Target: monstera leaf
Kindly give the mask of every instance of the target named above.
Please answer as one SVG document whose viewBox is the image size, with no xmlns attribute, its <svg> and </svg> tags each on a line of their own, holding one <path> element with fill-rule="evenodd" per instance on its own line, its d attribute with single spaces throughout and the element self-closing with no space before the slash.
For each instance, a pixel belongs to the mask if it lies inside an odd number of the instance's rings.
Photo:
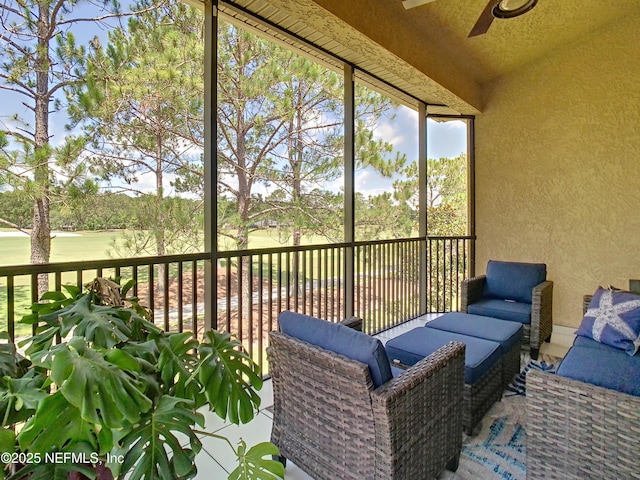
<svg viewBox="0 0 640 480">
<path fill-rule="evenodd" d="M 69 306 L 80 295 L 78 287 L 64 286 L 71 293 L 71 297 L 67 297 L 64 293 L 55 291 L 45 293 L 42 297 L 43 303 L 35 303 L 31 305 L 32 314 L 23 316 L 19 322 L 36 326 L 36 335 L 23 341 L 19 342 L 19 346 L 29 345 L 25 352 L 30 357 L 36 355 L 41 363 L 45 361 L 44 358 L 48 357 L 47 353 L 53 344 L 56 337 L 60 332 L 61 327 L 58 312 Z"/>
<path fill-rule="evenodd" d="M 160 373 L 163 387 L 169 395 L 196 400 L 196 408 L 201 406 L 203 402 L 197 400 L 200 396 L 198 383 L 189 381 L 198 364 L 196 352 L 199 343 L 190 332 L 167 335 L 157 335 L 155 339 L 159 352 L 159 356 L 157 360 L 157 368 Z"/>
<path fill-rule="evenodd" d="M 199 350 L 201 361 L 198 371 L 198 378 L 203 388 L 208 401 L 211 405 L 213 410 L 222 418 L 226 418 L 233 423 L 246 423 L 251 420 L 260 404 L 260 398 L 254 390 L 260 390 L 262 386 L 262 380 L 259 373 L 259 367 L 246 353 L 242 348 L 242 344 L 236 340 L 232 339 L 229 333 L 212 330 L 206 332 L 205 336 L 208 341 L 201 344 Z"/>
<path fill-rule="evenodd" d="M 74 335 L 84 337 L 87 341 L 92 342 L 98 347 L 105 348 L 110 348 L 129 339 L 131 331 L 126 322 L 125 314 L 130 316 L 130 312 L 122 311 L 118 307 L 98 305 L 92 303 L 91 295 L 87 294 L 71 305 L 57 313 L 62 322 L 61 334 L 63 338 L 75 328 Z"/>
<path fill-rule="evenodd" d="M 26 451 L 43 453 L 62 450 L 72 446 L 87 445 L 96 452 L 98 445 L 98 440 L 93 425 L 83 420 L 80 410 L 75 406 L 69 403 L 60 391 L 59 391 L 41 401 L 34 416 L 32 416 L 18 435 L 19 446 L 22 451 Z"/>
<path fill-rule="evenodd" d="M 78 287 L 67 287 L 69 297 L 61 292 L 45 293 L 46 302 L 32 305 L 33 313 L 22 320 L 36 327 L 36 334 L 19 345 L 28 345 L 25 357 L 18 355 L 14 347 L 0 345 L 0 414 L 8 428 L 0 428 L 0 447 L 2 451 L 91 453 L 97 452 L 105 462 L 107 453 L 121 455 L 124 462 L 99 463 L 118 477 L 133 480 L 172 480 L 192 478 L 196 473 L 195 456 L 202 448 L 195 425 L 204 426 L 204 417 L 196 410 L 205 403 L 221 417 L 235 424 L 249 422 L 256 414 L 260 399 L 256 392 L 262 385 L 259 368 L 238 342 L 227 333 L 207 331 L 201 344 L 192 333 L 165 333 L 153 324 L 148 310 L 140 305 L 136 297 L 124 297 L 134 283 L 128 282 L 121 290 L 122 300 L 130 306 L 103 305 L 99 295 L 83 294 Z M 279 454 L 272 444 L 261 444 L 249 449 L 242 441 L 236 452 L 240 466 L 230 475 L 233 480 L 270 480 L 284 477 L 283 465 L 266 457 Z M 11 479 L 48 480 L 68 480 L 70 472 L 80 472 L 89 478 L 95 478 L 95 469 L 85 465 L 41 463 L 26 465 L 12 475 Z"/>
<path fill-rule="evenodd" d="M 48 463 L 42 462 L 40 463 L 34 463 L 27 465 L 21 469 L 15 474 L 10 477 L 9 480 L 17 480 L 21 479 L 36 480 L 68 480 L 71 473 L 81 473 L 86 477 L 90 479 L 94 479 L 96 475 L 95 470 L 89 466 L 79 464 L 59 462 L 55 463 Z"/>
<path fill-rule="evenodd" d="M 123 351 L 111 351 L 104 354 L 89 347 L 83 338 L 75 337 L 66 344 L 60 345 L 52 362 L 51 377 L 69 403 L 80 409 L 83 420 L 113 428 L 121 427 L 124 420 L 131 423 L 137 422 L 141 413 L 151 409 L 151 400 L 141 392 L 142 388 L 134 378 L 125 372 L 134 373 L 139 366 L 135 359 Z"/>
<path fill-rule="evenodd" d="M 4 418 L 4 425 L 22 422 L 35 413 L 36 409 L 41 401 L 49 395 L 42 389 L 45 379 L 41 373 L 34 370 L 29 370 L 22 378 L 11 378 L 7 376 L 0 379 L 0 418 Z"/>
<path fill-rule="evenodd" d="M 142 416 L 138 424 L 120 441 L 121 451 L 124 456 L 124 461 L 121 467 L 120 476 L 133 480 L 153 480 L 157 479 L 172 480 L 183 478 L 189 478 L 195 474 L 195 467 L 194 463 L 195 455 L 200 451 L 202 446 L 200 441 L 192 430 L 191 425 L 197 424 L 204 427 L 204 417 L 200 414 L 193 411 L 191 402 L 184 399 L 172 397 L 165 395 L 160 400 L 156 408 Z M 190 448 L 182 447 L 175 433 L 180 433 L 188 437 Z"/>
<path fill-rule="evenodd" d="M 11 428 L 0 428 L 0 452 L 14 452 L 15 448 L 16 438 L 14 430 Z M 6 464 L 0 458 L 0 480 L 5 479 L 4 472 L 4 468 Z"/>
<path fill-rule="evenodd" d="M 271 443 L 265 442 L 256 445 L 247 451 L 246 443 L 241 439 L 237 453 L 240 463 L 238 467 L 230 473 L 228 480 L 271 480 L 284 478 L 285 472 L 284 465 L 278 461 L 271 460 L 271 457 L 279 454 L 277 447 Z"/>
<path fill-rule="evenodd" d="M 32 324 L 46 323 L 50 326 L 58 325 L 59 321 L 55 313 L 71 304 L 78 299 L 82 295 L 81 291 L 78 287 L 69 285 L 61 286 L 69 293 L 69 297 L 60 291 L 51 291 L 44 294 L 40 299 L 46 302 L 35 303 L 31 306 L 32 314 L 26 315 L 21 319 L 21 323 Z"/>
<path fill-rule="evenodd" d="M 0 343 L 0 376 L 8 376 L 14 378 L 22 376 L 26 371 L 30 362 L 17 352 L 15 346 L 11 341 L 7 332 L 0 332 L 0 339 L 7 343 Z"/>
</svg>

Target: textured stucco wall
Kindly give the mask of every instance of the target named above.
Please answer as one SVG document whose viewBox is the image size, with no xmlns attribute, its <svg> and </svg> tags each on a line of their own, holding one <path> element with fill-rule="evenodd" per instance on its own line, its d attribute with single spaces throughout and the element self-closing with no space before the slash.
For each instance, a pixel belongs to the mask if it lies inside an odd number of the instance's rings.
<svg viewBox="0 0 640 480">
<path fill-rule="evenodd" d="M 477 253 L 478 273 L 483 273 L 488 259 L 496 259 L 547 263 L 549 279 L 554 281 L 554 324 L 575 327 L 580 323 L 582 294 L 593 292 L 598 285 L 612 284 L 627 288 L 629 278 L 640 278 L 640 43 L 639 18 L 635 16 L 608 29 L 592 33 L 587 42 L 568 46 L 490 86 L 486 110 L 476 119 Z"/>
</svg>

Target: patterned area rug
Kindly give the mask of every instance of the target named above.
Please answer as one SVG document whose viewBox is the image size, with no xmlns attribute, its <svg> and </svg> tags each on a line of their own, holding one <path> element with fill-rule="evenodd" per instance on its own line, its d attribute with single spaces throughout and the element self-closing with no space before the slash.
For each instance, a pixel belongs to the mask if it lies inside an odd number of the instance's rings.
<svg viewBox="0 0 640 480">
<path fill-rule="evenodd" d="M 526 480 L 526 414 L 525 410 L 526 374 L 532 369 L 555 371 L 555 358 L 549 357 L 540 361 L 530 361 L 527 354 L 521 363 L 526 366 L 507 388 L 501 401 L 496 403 L 483 419 L 481 429 L 478 435 L 473 437 L 464 436 L 459 469 L 454 473 L 445 471 L 438 480 Z"/>
</svg>

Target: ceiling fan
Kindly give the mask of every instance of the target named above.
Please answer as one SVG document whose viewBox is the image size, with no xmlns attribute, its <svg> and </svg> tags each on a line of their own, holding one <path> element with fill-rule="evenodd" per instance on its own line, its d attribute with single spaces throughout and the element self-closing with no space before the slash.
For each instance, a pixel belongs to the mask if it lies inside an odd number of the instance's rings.
<svg viewBox="0 0 640 480">
<path fill-rule="evenodd" d="M 467 37 L 473 37 L 486 33 L 493 22 L 494 18 L 512 18 L 523 14 L 529 11 L 537 4 L 537 0 L 490 0 Z M 436 0 L 404 0 L 403 5 L 405 9 L 409 9 L 430 3 Z"/>
</svg>

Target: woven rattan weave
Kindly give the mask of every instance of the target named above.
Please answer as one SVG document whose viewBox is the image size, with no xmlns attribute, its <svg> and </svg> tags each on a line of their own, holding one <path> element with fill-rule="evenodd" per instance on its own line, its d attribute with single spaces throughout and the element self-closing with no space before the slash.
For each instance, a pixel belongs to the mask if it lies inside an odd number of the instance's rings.
<svg viewBox="0 0 640 480">
<path fill-rule="evenodd" d="M 271 440 L 280 450 L 281 456 L 289 459 L 316 480 L 396 480 L 436 478 L 447 466 L 457 466 L 462 440 L 462 401 L 464 358 L 464 344 L 451 342 L 377 389 L 373 389 L 368 367 L 364 364 L 277 332 L 271 332 L 268 354 L 274 389 L 274 414 Z"/>
</svg>

